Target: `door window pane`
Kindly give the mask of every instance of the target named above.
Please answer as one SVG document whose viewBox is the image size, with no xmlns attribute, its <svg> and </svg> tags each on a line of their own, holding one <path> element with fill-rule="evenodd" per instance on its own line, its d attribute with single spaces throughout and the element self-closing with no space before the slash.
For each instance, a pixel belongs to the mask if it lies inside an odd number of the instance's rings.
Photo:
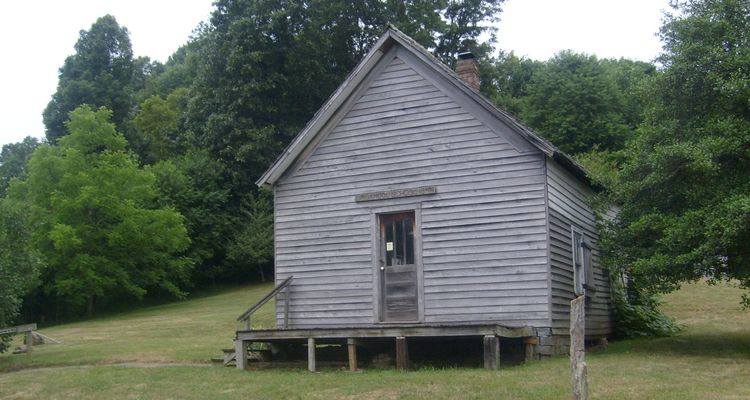
<svg viewBox="0 0 750 400">
<path fill-rule="evenodd" d="M 398 221 L 394 221 L 394 228 L 395 244 L 394 242 L 395 249 L 393 263 L 395 265 L 401 265 L 405 264 L 404 255 L 405 251 L 404 244 L 403 219 Z"/>
<path fill-rule="evenodd" d="M 406 264 L 414 264 L 414 219 L 404 219 L 405 235 L 405 250 Z"/>
<path fill-rule="evenodd" d="M 385 221 L 383 230 L 385 235 L 384 245 L 385 247 L 385 251 L 386 265 L 389 266 L 393 265 L 394 251 L 394 221 Z"/>
<path fill-rule="evenodd" d="M 405 213 L 389 214 L 381 215 L 381 235 L 383 251 L 386 266 L 401 265 L 412 265 L 415 263 L 414 254 L 414 212 L 407 212 Z"/>
</svg>

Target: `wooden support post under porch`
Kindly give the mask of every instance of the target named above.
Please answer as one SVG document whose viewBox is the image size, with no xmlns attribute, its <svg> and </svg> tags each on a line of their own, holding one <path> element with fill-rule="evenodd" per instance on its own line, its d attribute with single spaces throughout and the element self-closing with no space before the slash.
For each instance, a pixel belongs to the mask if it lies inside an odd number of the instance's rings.
<svg viewBox="0 0 750 400">
<path fill-rule="evenodd" d="M 377 338 L 386 338 L 395 339 L 397 369 L 403 370 L 409 368 L 410 360 L 407 343 L 407 338 L 467 337 L 472 336 L 483 339 L 486 368 L 498 368 L 500 361 L 499 338 L 515 338 L 524 341 L 527 359 L 534 358 L 535 346 L 538 340 L 535 328 L 529 327 L 510 327 L 494 324 L 406 324 L 402 325 L 387 325 L 368 327 L 345 327 L 301 329 L 297 328 L 285 329 L 273 329 L 243 330 L 237 331 L 235 345 L 238 360 L 237 367 L 243 369 L 248 366 L 247 353 L 248 344 L 256 342 L 267 343 L 307 343 L 308 351 L 308 369 L 316 372 L 316 343 L 346 343 L 348 355 L 349 369 L 353 371 L 359 367 L 357 348 L 361 346 L 361 341 Z"/>
<path fill-rule="evenodd" d="M 357 371 L 357 344 L 356 339 L 352 338 L 348 338 L 347 341 L 348 358 L 349 366 L 349 371 Z"/>
<path fill-rule="evenodd" d="M 236 367 L 242 370 L 246 369 L 248 361 L 248 346 L 249 342 L 238 338 L 235 342 L 235 351 Z"/>
<path fill-rule="evenodd" d="M 396 369 L 402 371 L 408 369 L 410 362 L 409 357 L 406 337 L 400 336 L 396 338 Z"/>
<path fill-rule="evenodd" d="M 307 340 L 308 354 L 308 369 L 311 373 L 316 371 L 316 367 L 315 340 L 314 338 L 308 338 Z"/>
<path fill-rule="evenodd" d="M 487 335 L 483 337 L 484 353 L 484 369 L 498 369 L 500 364 L 500 353 L 499 338 L 494 335 Z"/>
</svg>

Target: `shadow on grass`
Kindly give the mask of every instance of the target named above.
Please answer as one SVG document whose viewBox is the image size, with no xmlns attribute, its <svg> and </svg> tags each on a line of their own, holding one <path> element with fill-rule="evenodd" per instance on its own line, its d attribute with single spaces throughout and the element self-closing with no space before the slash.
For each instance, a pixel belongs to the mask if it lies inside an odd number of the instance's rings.
<svg viewBox="0 0 750 400">
<path fill-rule="evenodd" d="M 659 338 L 641 338 L 612 343 L 602 354 L 642 353 L 646 355 L 678 355 L 698 357 L 741 359 L 750 359 L 750 332 L 743 331 L 725 332 L 713 334 L 684 332 L 673 337 Z"/>
</svg>

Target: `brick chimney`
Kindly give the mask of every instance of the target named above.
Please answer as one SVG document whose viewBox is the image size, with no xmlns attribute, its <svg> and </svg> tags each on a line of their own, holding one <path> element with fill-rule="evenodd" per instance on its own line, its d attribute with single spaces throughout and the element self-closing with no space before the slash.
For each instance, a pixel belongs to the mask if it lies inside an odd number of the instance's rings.
<svg viewBox="0 0 750 400">
<path fill-rule="evenodd" d="M 472 88 L 477 91 L 479 91 L 481 82 L 480 79 L 477 61 L 471 52 L 459 53 L 456 63 L 455 70 L 459 77 Z"/>
</svg>

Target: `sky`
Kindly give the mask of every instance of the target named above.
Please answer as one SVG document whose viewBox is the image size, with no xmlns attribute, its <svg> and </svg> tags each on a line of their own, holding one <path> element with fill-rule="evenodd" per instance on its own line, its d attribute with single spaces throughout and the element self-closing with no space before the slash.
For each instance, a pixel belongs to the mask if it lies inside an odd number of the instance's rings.
<svg viewBox="0 0 750 400">
<path fill-rule="evenodd" d="M 81 29 L 88 30 L 96 19 L 107 14 L 115 16 L 119 24 L 128 28 L 135 56 L 146 56 L 164 62 L 178 47 L 187 42 L 193 29 L 202 21 L 207 20 L 213 8 L 211 0 L 24 0 L 26 1 L 0 1 L 0 145 L 19 141 L 28 135 L 43 138 L 44 130 L 41 114 L 56 89 L 59 69 L 67 56 L 72 55 Z M 661 45 L 656 35 L 669 0 L 506 0 L 498 27 L 498 48 L 534 59 L 546 60 L 564 48 L 605 58 L 628 58 L 651 62 L 659 53 Z"/>
</svg>

